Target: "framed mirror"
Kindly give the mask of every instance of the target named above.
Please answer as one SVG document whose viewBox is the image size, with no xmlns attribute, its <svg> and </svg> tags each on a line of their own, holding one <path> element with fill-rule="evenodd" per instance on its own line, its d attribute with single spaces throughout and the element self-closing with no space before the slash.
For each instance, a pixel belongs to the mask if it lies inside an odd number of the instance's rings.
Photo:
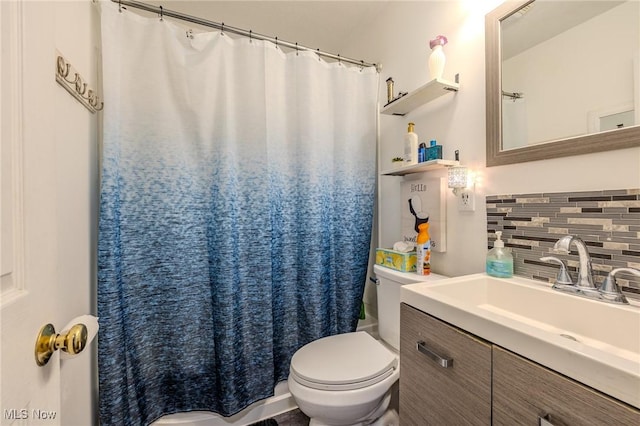
<svg viewBox="0 0 640 426">
<path fill-rule="evenodd" d="M 637 0 L 567 1 L 526 0 L 522 1 L 507 1 L 485 16 L 486 43 L 486 109 L 487 167 L 640 146 L 640 4 Z"/>
</svg>

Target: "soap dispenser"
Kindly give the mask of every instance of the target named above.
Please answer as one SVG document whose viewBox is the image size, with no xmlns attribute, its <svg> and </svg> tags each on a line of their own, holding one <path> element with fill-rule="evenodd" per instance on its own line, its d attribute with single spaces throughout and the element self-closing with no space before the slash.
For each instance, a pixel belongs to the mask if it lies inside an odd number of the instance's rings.
<svg viewBox="0 0 640 426">
<path fill-rule="evenodd" d="M 486 259 L 486 272 L 488 275 L 500 278 L 510 278 L 513 274 L 513 257 L 509 250 L 504 247 L 504 243 L 501 239 L 502 231 L 495 231 L 497 238 L 492 249 L 488 253 Z"/>
</svg>

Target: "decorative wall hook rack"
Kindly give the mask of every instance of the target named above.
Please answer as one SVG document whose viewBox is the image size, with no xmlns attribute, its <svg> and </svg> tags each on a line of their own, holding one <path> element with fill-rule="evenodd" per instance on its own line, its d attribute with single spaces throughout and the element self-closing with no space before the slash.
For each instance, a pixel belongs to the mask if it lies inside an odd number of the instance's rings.
<svg viewBox="0 0 640 426">
<path fill-rule="evenodd" d="M 104 104 L 97 95 L 94 89 L 90 88 L 79 73 L 75 71 L 69 62 L 57 51 L 56 60 L 56 81 L 63 87 L 92 113 L 103 109 Z"/>
</svg>

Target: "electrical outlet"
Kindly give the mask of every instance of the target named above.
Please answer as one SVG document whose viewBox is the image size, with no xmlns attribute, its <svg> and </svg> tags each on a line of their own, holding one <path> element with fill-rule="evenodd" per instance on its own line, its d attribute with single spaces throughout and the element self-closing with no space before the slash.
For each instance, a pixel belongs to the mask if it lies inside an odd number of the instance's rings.
<svg viewBox="0 0 640 426">
<path fill-rule="evenodd" d="M 471 212 L 475 211 L 475 191 L 471 188 L 460 191 L 457 197 L 458 201 L 458 210 L 461 211 L 471 211 Z"/>
</svg>

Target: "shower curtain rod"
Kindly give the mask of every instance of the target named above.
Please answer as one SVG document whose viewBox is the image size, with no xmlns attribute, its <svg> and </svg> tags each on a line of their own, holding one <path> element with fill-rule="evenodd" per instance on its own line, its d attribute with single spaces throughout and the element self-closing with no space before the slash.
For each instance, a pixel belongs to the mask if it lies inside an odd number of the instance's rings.
<svg viewBox="0 0 640 426">
<path fill-rule="evenodd" d="M 278 46 L 284 46 L 296 50 L 310 51 L 315 53 L 320 56 L 330 58 L 335 60 L 365 67 L 375 67 L 378 73 L 381 72 L 382 67 L 378 64 L 366 62 L 342 56 L 303 46 L 298 44 L 280 40 L 276 37 L 272 37 L 238 28 L 200 18 L 163 8 L 162 6 L 154 6 L 134 0 L 111 0 L 112 2 L 117 3 L 121 6 L 128 6 L 151 12 L 158 14 L 161 18 L 165 16 L 174 18 L 204 26 L 217 29 L 246 37 L 272 42 Z"/>
<path fill-rule="evenodd" d="M 512 92 L 502 91 L 502 95 L 506 97 L 508 97 L 514 100 L 523 98 L 524 96 L 525 95 L 521 92 Z"/>
</svg>

